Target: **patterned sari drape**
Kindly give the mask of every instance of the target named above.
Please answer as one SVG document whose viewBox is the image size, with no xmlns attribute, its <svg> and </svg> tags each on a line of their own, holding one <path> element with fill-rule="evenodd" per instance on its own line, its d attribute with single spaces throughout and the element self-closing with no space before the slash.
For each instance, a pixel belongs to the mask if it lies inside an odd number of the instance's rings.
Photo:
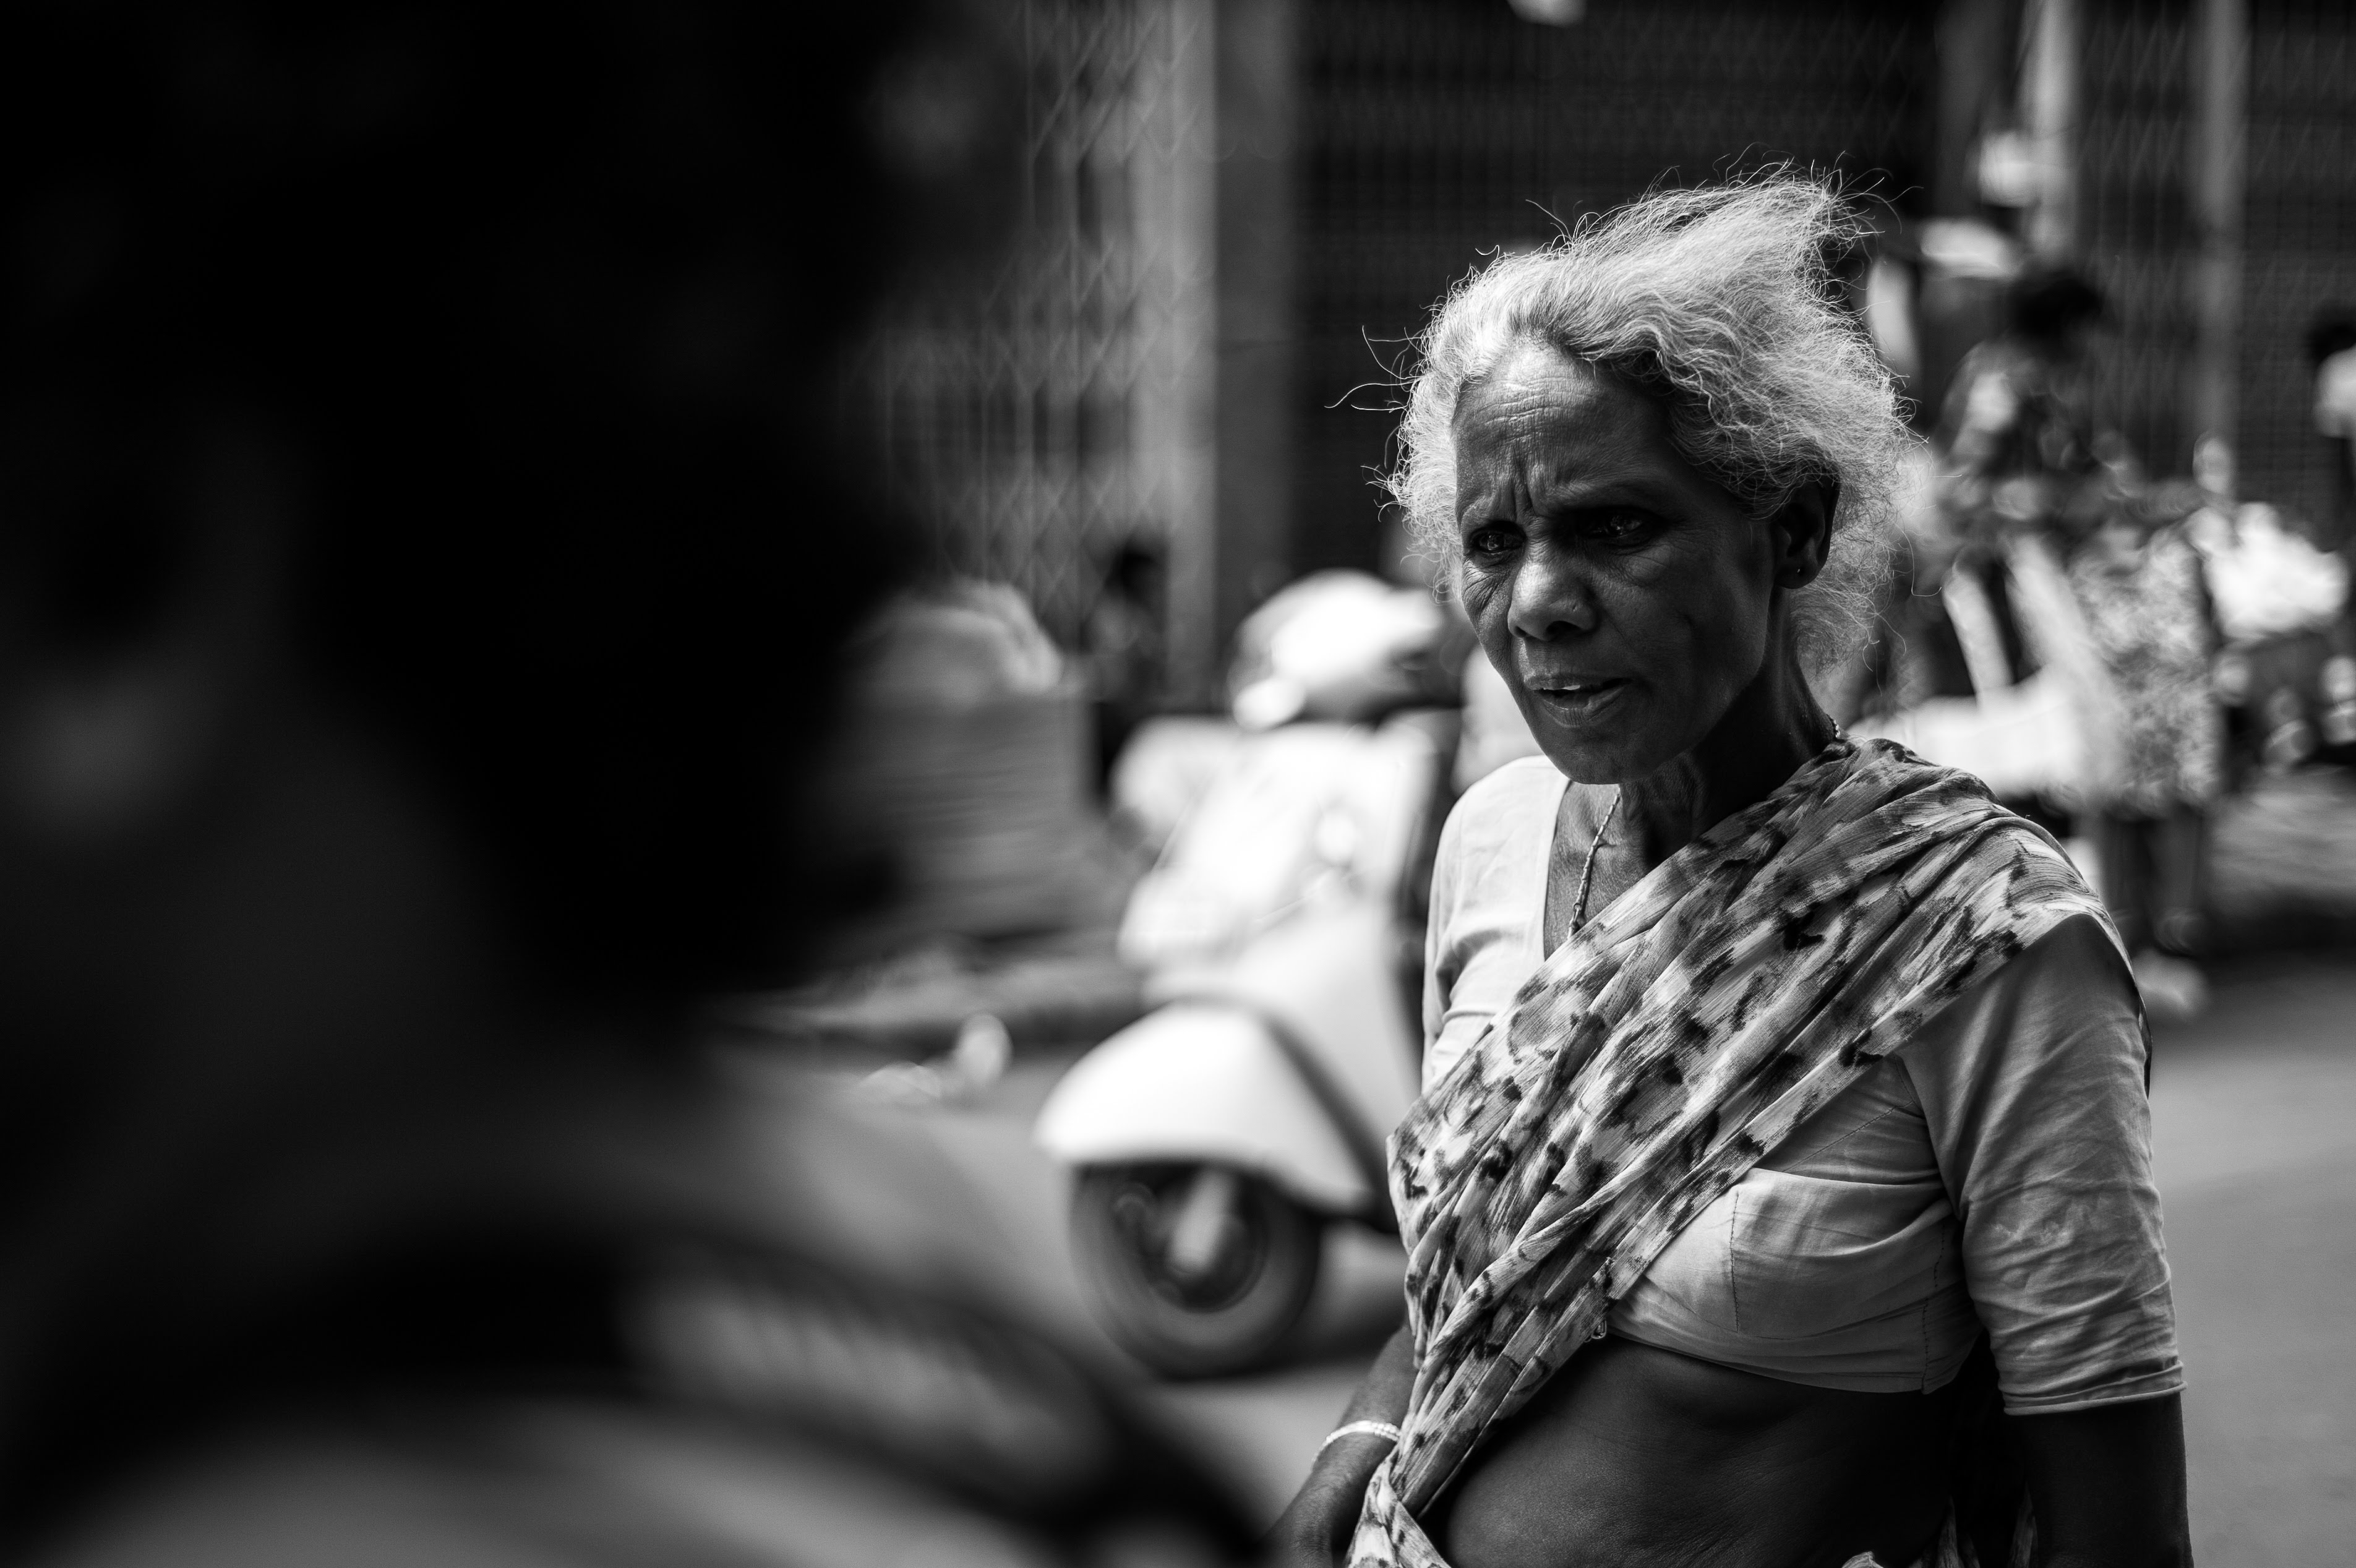
<svg viewBox="0 0 2356 1568">
<path fill-rule="evenodd" d="M 1890 742 L 1831 743 L 1767 800 L 1726 820 L 1664 863 L 1549 956 L 1488 1031 L 1409 1113 L 1391 1139 L 1391 1189 L 1409 1252 L 1407 1306 L 1418 1368 L 1400 1442 L 1375 1473 L 1348 1559 L 1352 1564 L 1447 1568 L 1417 1521 L 1493 1426 L 1513 1414 L 1598 1331 L 1610 1307 L 1678 1232 L 1807 1117 L 1969 987 L 2072 914 L 2104 916 L 2101 905 L 2050 836 L 1995 803 L 1970 776 L 1934 767 Z"/>
</svg>

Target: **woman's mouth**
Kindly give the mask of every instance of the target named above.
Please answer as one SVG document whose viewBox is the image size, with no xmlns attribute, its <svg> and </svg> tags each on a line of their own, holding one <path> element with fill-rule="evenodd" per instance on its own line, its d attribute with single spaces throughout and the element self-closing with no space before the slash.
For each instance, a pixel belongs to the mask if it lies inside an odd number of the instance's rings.
<svg viewBox="0 0 2356 1568">
<path fill-rule="evenodd" d="M 1622 678 L 1570 681 L 1529 682 L 1526 688 L 1541 707 L 1562 719 L 1586 720 L 1597 714 L 1630 684 Z"/>
</svg>

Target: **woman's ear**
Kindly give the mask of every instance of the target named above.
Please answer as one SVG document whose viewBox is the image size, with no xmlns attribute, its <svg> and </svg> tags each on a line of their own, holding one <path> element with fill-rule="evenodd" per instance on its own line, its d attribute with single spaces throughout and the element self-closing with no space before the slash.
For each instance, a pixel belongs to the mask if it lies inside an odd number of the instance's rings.
<svg viewBox="0 0 2356 1568">
<path fill-rule="evenodd" d="M 1833 520 L 1838 504 L 1839 486 L 1837 478 L 1828 478 L 1803 484 L 1770 519 L 1774 555 L 1774 583 L 1786 590 L 1804 587 L 1820 575 L 1828 560 Z"/>
</svg>

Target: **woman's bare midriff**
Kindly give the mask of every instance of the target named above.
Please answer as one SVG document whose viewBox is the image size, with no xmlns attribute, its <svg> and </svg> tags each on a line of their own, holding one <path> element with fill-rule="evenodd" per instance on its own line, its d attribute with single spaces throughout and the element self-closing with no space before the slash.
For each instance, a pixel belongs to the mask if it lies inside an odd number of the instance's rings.
<svg viewBox="0 0 2356 1568">
<path fill-rule="evenodd" d="M 1892 1568 L 1912 1563 L 1937 1534 L 1946 1509 L 1944 1463 L 1953 1388 L 1933 1394 L 1848 1392 L 1780 1381 L 1613 1337 L 1588 1346 L 1495 1436 L 1480 1447 L 1458 1482 L 1428 1513 L 1423 1523 L 1453 1568 L 1836 1568 L 1864 1550 Z"/>
</svg>

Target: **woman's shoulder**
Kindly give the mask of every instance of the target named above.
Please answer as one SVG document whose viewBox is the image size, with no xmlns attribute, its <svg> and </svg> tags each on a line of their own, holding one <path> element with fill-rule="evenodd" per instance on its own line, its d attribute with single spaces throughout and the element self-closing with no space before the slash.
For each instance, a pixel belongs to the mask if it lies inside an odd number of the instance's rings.
<svg viewBox="0 0 2356 1568">
<path fill-rule="evenodd" d="M 2054 911 L 2055 918 L 1982 983 L 1989 987 L 2019 995 L 2032 993 L 2051 996 L 2062 1004 L 2133 1015 L 2139 1009 L 2139 998 L 2131 969 L 2112 927 L 2098 911 L 2072 908 Z"/>
<path fill-rule="evenodd" d="M 2049 831 L 1996 801 L 1987 785 L 1973 772 L 1924 758 L 1897 739 L 1870 736 L 1847 741 L 1835 780 L 1845 789 L 1854 786 L 1888 836 L 1930 843 L 1958 843 L 1964 854 L 1953 865 L 1956 875 L 1966 880 L 2007 865 L 2012 872 L 2008 897 L 2048 910 L 2049 918 L 2029 922 L 2042 931 L 2063 914 L 2102 907 L 2083 875 Z"/>
<path fill-rule="evenodd" d="M 1555 819 L 1567 780 L 1545 757 L 1529 757 L 1507 763 L 1469 787 L 1450 812 L 1441 833 L 1433 867 L 1432 916 L 1443 928 L 1466 908 L 1500 902 L 1519 908 L 1535 878 L 1542 880 Z"/>
<path fill-rule="evenodd" d="M 2131 1012 L 2139 1004 L 2125 951 L 2099 894 L 2063 846 L 2043 829 L 2010 812 L 2001 812 L 1983 829 L 1980 849 L 1963 868 L 1982 891 L 2000 888 L 2009 933 L 2009 954 L 1976 985 L 2013 994 L 2049 993 L 2108 1004 L 2124 999 Z"/>
<path fill-rule="evenodd" d="M 2062 845 L 2041 828 L 2007 811 L 1990 811 L 1984 788 L 1966 775 L 1921 763 L 1923 775 L 1913 794 L 1944 804 L 1958 820 L 1934 832 L 1960 833 L 1964 844 L 1930 901 L 1942 931 L 1976 929 L 1964 985 L 1922 1031 L 1926 1036 L 1971 1036 L 1966 1054 L 2015 1058 L 2050 1048 L 2093 1030 L 2141 1043 L 2140 999 L 2124 950 L 2100 897 Z M 1902 766 L 1919 760 L 1896 751 L 1886 759 Z"/>
<path fill-rule="evenodd" d="M 1443 852 L 1452 843 L 1460 853 L 1477 846 L 1483 848 L 1518 843 L 1535 834 L 1542 843 L 1547 841 L 1568 781 L 1547 757 L 1537 757 L 1515 759 L 1490 772 L 1465 790 L 1451 811 L 1443 832 Z"/>
<path fill-rule="evenodd" d="M 2010 1080 L 2049 1074 L 2109 1076 L 2104 1066 L 2120 1069 L 2121 1084 L 2139 1087 L 2148 1050 L 2141 1002 L 2131 970 L 2106 919 L 2097 912 L 2075 909 L 2062 913 L 1931 1018 L 1901 1055 L 1919 1081 L 1925 1071 L 1960 1092 L 1964 1084 L 1994 1077 Z"/>
</svg>

